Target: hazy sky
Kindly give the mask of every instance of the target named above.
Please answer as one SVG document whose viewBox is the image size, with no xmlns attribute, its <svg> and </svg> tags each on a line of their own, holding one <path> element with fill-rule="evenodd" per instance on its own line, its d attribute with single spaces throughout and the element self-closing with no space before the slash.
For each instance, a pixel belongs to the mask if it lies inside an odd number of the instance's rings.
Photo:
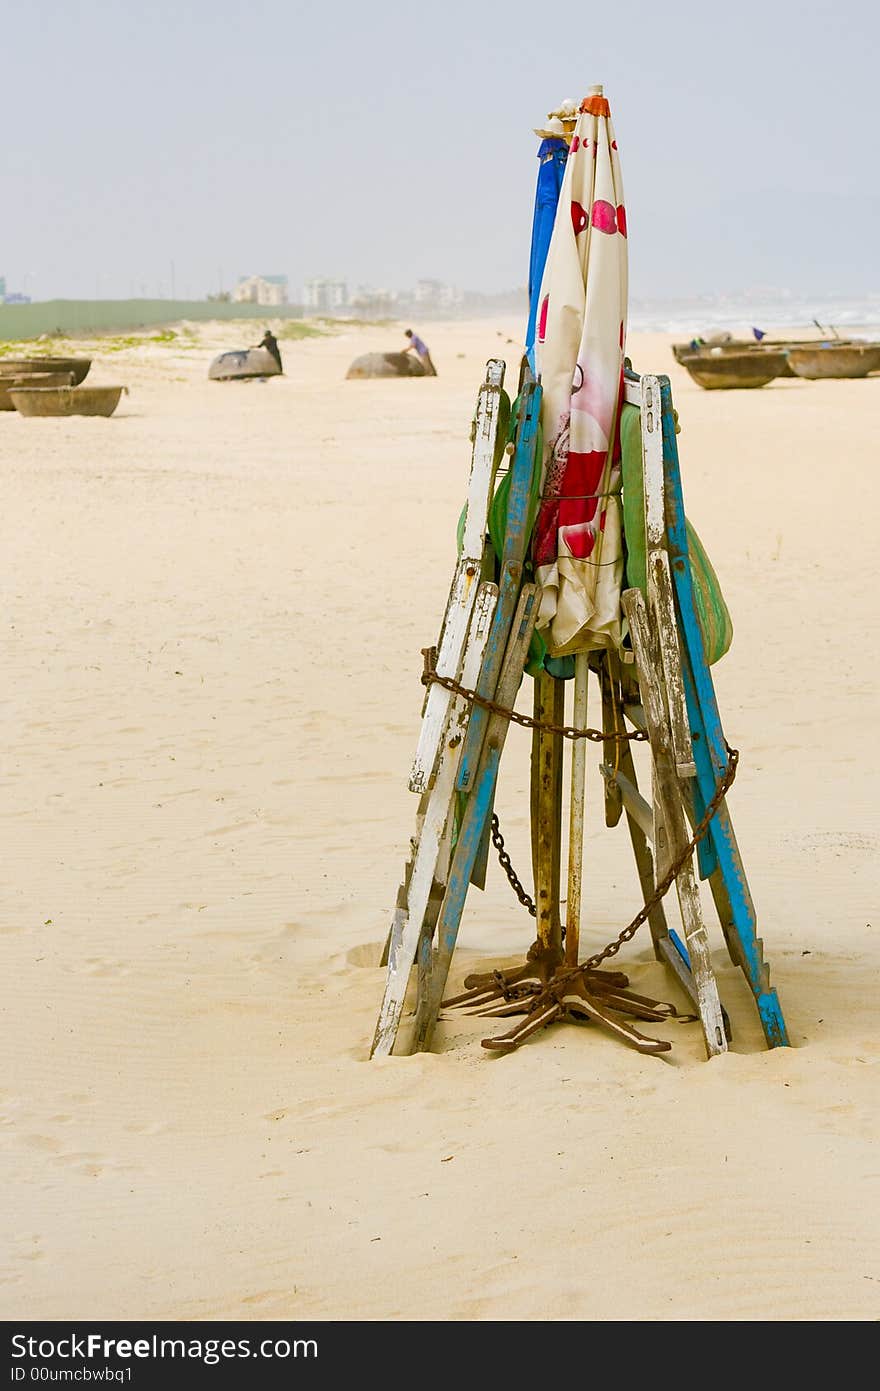
<svg viewBox="0 0 880 1391">
<path fill-rule="evenodd" d="M 880 201 L 876 190 L 880 21 L 877 0 L 649 4 L 602 0 L 566 8 L 515 0 L 449 0 L 423 7 L 411 0 L 248 0 L 46 0 L 31 4 L 3 6 L 3 215 L 0 224 L 0 276 L 37 298 L 170 294 L 195 298 L 249 273 L 287 273 L 293 291 L 313 275 L 330 274 L 379 286 L 403 287 L 432 276 L 472 289 L 500 290 L 526 282 L 537 143 L 531 129 L 562 99 L 601 81 L 611 104 L 627 196 L 633 294 L 658 296 L 771 286 L 818 294 L 879 291 Z"/>
</svg>

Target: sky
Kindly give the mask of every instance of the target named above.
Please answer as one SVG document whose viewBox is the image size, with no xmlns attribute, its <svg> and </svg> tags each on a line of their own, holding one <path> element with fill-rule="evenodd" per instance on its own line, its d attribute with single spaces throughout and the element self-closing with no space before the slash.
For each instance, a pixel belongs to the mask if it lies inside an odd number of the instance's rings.
<svg viewBox="0 0 880 1391">
<path fill-rule="evenodd" d="M 880 7 L 875 0 L 655 4 L 601 0 L 563 10 L 520 0 L 447 0 L 430 7 L 394 0 L 248 0 L 85 0 L 12 5 L 3 21 L 3 138 L 0 277 L 35 298 L 205 297 L 249 274 L 287 274 L 294 299 L 305 279 L 324 274 L 375 287 L 406 288 L 426 276 L 487 293 L 526 284 L 538 140 L 532 131 L 560 101 L 601 82 L 611 105 L 627 197 L 632 295 L 655 298 L 774 289 L 796 293 L 860 295 L 879 292 L 880 200 L 876 188 Z"/>
</svg>

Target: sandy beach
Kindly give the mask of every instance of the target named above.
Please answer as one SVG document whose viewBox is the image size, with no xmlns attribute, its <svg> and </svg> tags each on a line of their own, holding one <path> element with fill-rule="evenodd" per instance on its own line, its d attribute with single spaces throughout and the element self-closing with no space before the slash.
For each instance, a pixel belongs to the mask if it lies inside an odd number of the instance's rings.
<svg viewBox="0 0 880 1391">
<path fill-rule="evenodd" d="M 556 1025 L 508 1057 L 481 1049 L 486 1021 L 448 1014 L 430 1055 L 366 1060 L 385 975 L 378 962 L 415 820 L 416 799 L 406 787 L 421 715 L 421 648 L 436 641 L 455 557 L 455 529 L 468 481 L 470 419 L 487 358 L 503 355 L 516 388 L 522 324 L 490 320 L 422 325 L 440 375 L 434 380 L 344 381 L 356 353 L 402 346 L 402 326 L 352 326 L 282 345 L 286 376 L 263 383 L 209 383 L 210 357 L 249 339 L 240 325 L 203 325 L 172 341 L 134 340 L 112 352 L 94 342 L 91 381 L 130 386 L 112 419 L 0 417 L 3 494 L 2 1044 L 3 1245 L 0 1310 L 6 1319 L 870 1320 L 880 1315 L 877 1131 L 879 941 L 876 713 L 878 477 L 872 444 L 880 381 L 777 381 L 759 391 L 703 392 L 673 360 L 668 336 L 631 334 L 627 349 L 637 370 L 669 373 L 676 394 L 686 507 L 719 575 L 734 621 L 733 648 L 713 671 L 727 738 L 742 754 L 730 806 L 793 1047 L 767 1052 L 751 997 L 711 917 L 713 961 L 735 1034 L 729 1055 L 706 1062 L 698 1025 L 644 1026 L 675 1044 L 664 1057 L 643 1057 L 593 1026 Z M 583 951 L 603 947 L 641 905 L 625 829 L 603 827 L 597 749 L 590 750 Z M 521 957 L 534 930 L 493 860 L 485 893 L 471 893 L 452 976 Z M 513 861 L 528 880 L 528 734 L 512 729 L 502 767 L 497 806 Z M 637 990 L 684 1005 L 644 930 L 618 959 Z"/>
</svg>

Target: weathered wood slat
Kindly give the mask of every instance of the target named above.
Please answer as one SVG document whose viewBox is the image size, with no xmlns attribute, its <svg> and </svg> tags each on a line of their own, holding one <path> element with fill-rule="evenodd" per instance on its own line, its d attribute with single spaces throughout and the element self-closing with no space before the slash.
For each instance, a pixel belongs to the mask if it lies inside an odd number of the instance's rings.
<svg viewBox="0 0 880 1391">
<path fill-rule="evenodd" d="M 655 622 L 666 692 L 673 755 L 678 776 L 684 778 L 693 778 L 696 772 L 681 675 L 681 659 L 672 593 L 672 586 L 668 555 L 663 550 L 652 553 L 649 558 L 648 571 L 648 593 Z"/>
<path fill-rule="evenodd" d="M 481 890 L 485 889 L 491 844 L 491 820 L 494 810 L 494 797 L 489 809 L 489 813 L 478 851 L 471 878 L 471 884 Z"/>
<path fill-rule="evenodd" d="M 491 359 L 487 364 L 486 379 L 480 390 L 473 423 L 472 460 L 462 541 L 462 555 L 476 557 L 482 556 L 495 474 L 495 459 L 499 446 L 498 433 L 502 412 L 505 363 L 499 359 Z"/>
<path fill-rule="evenodd" d="M 648 607 L 657 639 L 665 682 L 672 747 L 677 772 L 680 777 L 693 777 L 696 773 L 684 693 L 669 558 L 666 547 L 665 493 L 660 387 L 657 377 L 643 376 L 641 380 L 642 403 L 641 414 L 647 565 Z"/>
<path fill-rule="evenodd" d="M 416 1008 L 417 1012 L 421 1001 L 425 999 L 430 988 L 433 950 L 433 937 L 445 893 L 447 865 L 443 880 L 434 879 L 421 931 L 417 953 L 417 985 Z"/>
<path fill-rule="evenodd" d="M 660 795 L 656 770 L 656 765 L 652 763 L 652 803 L 653 833 L 651 839 L 653 848 L 655 871 L 658 879 L 662 878 L 672 862 L 672 858 L 669 835 L 667 831 L 663 800 Z"/>
<path fill-rule="evenodd" d="M 623 652 L 608 657 L 610 674 L 618 682 L 617 689 L 626 720 L 634 727 L 647 732 L 647 728 L 636 671 L 633 651 L 626 653 L 631 660 L 625 664 L 622 660 Z M 656 867 L 656 853 L 651 839 L 644 832 L 632 815 L 627 814 L 627 825 L 643 898 L 647 902 L 659 877 L 659 872 Z M 648 919 L 656 957 L 660 961 L 659 942 L 669 932 L 663 901 L 651 907 Z M 619 746 L 619 768 L 635 789 L 640 791 L 632 743 L 626 742 Z M 652 797 L 653 801 L 653 765 L 651 765 Z M 655 815 L 651 824 L 652 832 L 657 820 Z"/>
<path fill-rule="evenodd" d="M 617 684 L 616 663 L 614 673 L 610 669 L 611 656 L 604 652 L 599 660 L 598 675 L 600 685 L 603 733 L 613 734 L 624 727 L 622 715 L 623 704 L 616 699 Z M 606 827 L 617 826 L 623 812 L 623 801 L 613 777 L 604 775 L 604 815 Z M 618 741 L 608 738 L 603 744 L 603 765 L 611 774 L 620 762 Z"/>
<path fill-rule="evenodd" d="M 698 1008 L 698 998 L 687 949 L 676 931 L 670 930 L 666 938 L 661 941 L 658 957 L 668 965 L 675 975 L 691 1003 Z M 725 1036 L 729 1044 L 732 1040 L 732 1030 L 728 1014 L 722 1003 L 722 1013 Z"/>
<path fill-rule="evenodd" d="M 429 1048 L 446 985 L 468 887 L 483 828 L 491 803 L 501 756 L 510 722 L 502 716 L 492 714 L 473 789 L 469 797 L 450 869 L 446 892 L 436 930 L 436 947 L 431 970 L 430 986 L 418 1014 L 414 1035 L 414 1049 L 425 1050 Z M 499 702 L 510 708 L 514 706 L 537 614 L 537 592 L 535 584 L 523 585 L 498 686 Z"/>
<path fill-rule="evenodd" d="M 634 373 L 625 377 L 624 384 L 624 399 L 626 403 L 640 407 L 642 402 L 640 380 Z"/>
<path fill-rule="evenodd" d="M 406 913 L 395 912 L 389 948 L 386 985 L 370 1055 L 390 1053 L 397 1035 L 411 968 L 418 949 L 440 851 L 455 798 L 454 785 L 464 729 L 469 715 L 469 709 L 464 697 L 454 696 L 447 734 L 440 751 L 436 778 L 427 801 L 406 887 Z M 471 632 L 468 637 L 463 666 L 464 683 L 473 682 L 482 662 L 498 597 L 497 586 L 483 583 L 477 595 Z"/>
<path fill-rule="evenodd" d="M 693 716 L 689 716 L 694 737 L 695 757 L 698 773 L 689 785 L 691 795 L 686 800 L 686 811 L 693 827 L 701 820 L 705 810 L 705 806 L 699 781 L 699 762 L 696 758 L 696 740 L 699 736 Z M 697 856 L 699 876 L 703 880 L 709 879 L 717 867 L 717 859 L 712 832 L 702 838 L 697 847 Z M 687 698 L 687 679 L 684 686 Z M 683 663 L 683 670 L 687 667 L 686 659 Z M 688 698 L 688 706 L 690 711 L 690 702 Z"/>
<path fill-rule="evenodd" d="M 458 561 L 442 626 L 437 659 L 437 673 L 454 680 L 459 678 L 463 651 L 481 573 L 484 541 L 495 473 L 495 452 L 502 407 L 504 363 L 492 359 L 488 365 L 486 382 L 480 387 L 473 425 L 473 444 L 462 552 Z M 430 786 L 450 709 L 451 693 L 436 683 L 428 689 L 417 748 L 409 782 L 410 790 L 421 794 Z"/>
<path fill-rule="evenodd" d="M 653 843 L 654 827 L 652 808 L 629 778 L 619 767 L 615 774 L 612 764 L 603 763 L 600 768 L 600 773 L 607 783 L 615 783 L 621 798 L 623 807 L 642 832 L 648 843 Z"/>
<path fill-rule="evenodd" d="M 426 812 L 431 800 L 431 791 L 425 793 L 420 797 L 416 817 L 416 830 L 410 841 L 410 855 L 405 865 L 404 876 L 398 890 L 391 926 L 388 932 L 379 964 L 383 967 L 387 965 L 391 941 L 395 936 L 399 937 L 407 916 L 408 893 L 414 855 L 418 847 Z M 445 882 L 445 870 L 444 865 L 448 867 L 448 848 L 444 859 L 444 842 L 442 840 L 435 871 L 435 878 Z M 449 829 L 449 820 L 447 820 L 447 832 Z"/>
<path fill-rule="evenodd" d="M 649 734 L 655 775 L 656 794 L 662 808 L 665 834 L 669 837 L 669 856 L 677 858 L 689 839 L 681 792 L 675 768 L 671 736 L 662 695 L 663 672 L 657 644 L 650 627 L 645 604 L 639 591 L 630 588 L 621 598 L 629 624 Z M 699 1012 L 708 1056 L 727 1051 L 724 1023 L 692 861 L 688 861 L 679 873 L 676 886 L 697 995 Z"/>
<path fill-rule="evenodd" d="M 606 763 L 601 770 L 604 777 L 623 778 L 632 789 L 634 806 L 625 807 L 627 825 L 644 902 L 652 896 L 656 880 L 651 842 L 654 824 L 652 809 L 640 792 L 631 743 L 625 742 L 616 746 L 617 771 L 612 763 Z M 656 957 L 661 959 L 657 944 L 669 932 L 662 900 L 651 908 L 648 919 Z M 643 708 L 632 691 L 620 685 L 618 705 L 622 704 L 628 719 L 638 728 L 644 728 L 645 724 Z M 616 665 L 609 656 L 606 663 L 609 679 L 617 682 L 620 671 L 614 669 Z M 640 814 L 638 820 L 634 814 L 636 807 Z M 628 680 L 627 686 L 636 684 Z"/>
<path fill-rule="evenodd" d="M 479 566 L 471 559 L 462 559 L 457 565 L 453 584 L 445 614 L 441 642 L 438 652 L 436 668 L 439 675 L 456 680 L 460 677 L 462 655 L 479 584 Z M 417 747 L 409 782 L 410 791 L 422 793 L 430 787 L 452 700 L 452 694 L 438 683 L 428 688 Z"/>
<path fill-rule="evenodd" d="M 627 720 L 638 730 L 643 731 L 646 729 L 644 710 L 640 704 L 629 703 L 624 705 L 623 712 Z"/>
<path fill-rule="evenodd" d="M 658 940 L 658 956 L 672 971 L 680 986 L 699 1013 L 699 1001 L 693 975 L 674 944 L 669 933 Z"/>
<path fill-rule="evenodd" d="M 541 387 L 530 383 L 524 387 L 518 400 L 517 440 L 511 469 L 506 528 L 499 582 L 499 601 L 483 667 L 476 684 L 477 693 L 484 698 L 495 698 L 499 675 L 522 583 L 524 561 L 528 539 L 527 529 L 530 488 L 534 468 L 540 416 Z M 468 728 L 457 780 L 459 790 L 466 791 L 472 786 L 489 722 L 489 712 L 475 705 Z"/>
<path fill-rule="evenodd" d="M 475 686 L 478 696 L 495 700 L 498 680 L 522 582 L 523 566 L 521 561 L 503 564 L 499 585 L 499 599 L 483 665 Z M 473 784 L 490 715 L 482 706 L 474 705 L 465 738 L 457 784 L 460 791 L 468 791 Z"/>
</svg>

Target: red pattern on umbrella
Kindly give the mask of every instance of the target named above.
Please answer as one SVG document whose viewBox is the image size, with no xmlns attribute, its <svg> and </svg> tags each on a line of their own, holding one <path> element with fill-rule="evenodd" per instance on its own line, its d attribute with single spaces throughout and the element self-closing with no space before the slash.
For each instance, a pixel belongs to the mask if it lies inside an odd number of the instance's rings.
<svg viewBox="0 0 880 1391">
<path fill-rule="evenodd" d="M 618 229 L 616 208 L 606 200 L 599 199 L 592 204 L 591 221 L 593 227 L 602 232 L 610 235 L 616 233 Z"/>
</svg>

